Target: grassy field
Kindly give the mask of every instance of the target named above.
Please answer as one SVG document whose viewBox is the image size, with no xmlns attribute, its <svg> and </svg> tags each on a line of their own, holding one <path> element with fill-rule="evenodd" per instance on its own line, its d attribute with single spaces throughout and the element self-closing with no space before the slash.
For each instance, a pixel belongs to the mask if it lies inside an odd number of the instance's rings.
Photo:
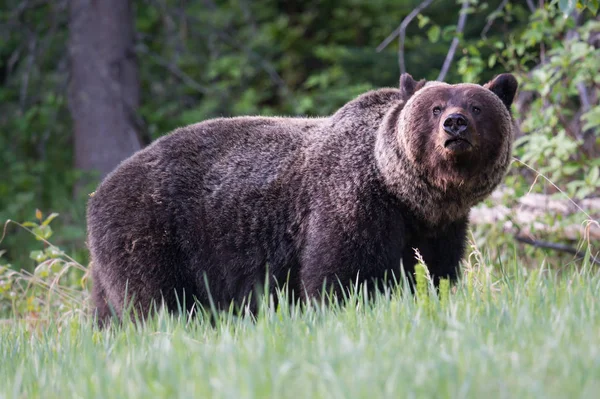
<svg viewBox="0 0 600 399">
<path fill-rule="evenodd" d="M 4 320 L 0 326 L 0 397 L 43 398 L 193 398 L 463 398 L 596 398 L 600 390 L 600 278 L 592 267 L 567 268 L 560 273 L 514 265 L 497 266 L 494 273 L 475 260 L 467 265 L 460 285 L 438 295 L 426 289 L 414 296 L 399 288 L 367 302 L 359 292 L 345 306 L 298 308 L 291 305 L 273 309 L 266 300 L 257 319 L 222 314 L 214 327 L 202 317 L 192 320 L 160 314 L 143 327 L 128 322 L 118 329 L 97 330 L 87 315 L 77 312 L 67 313 L 50 321 Z"/>
</svg>

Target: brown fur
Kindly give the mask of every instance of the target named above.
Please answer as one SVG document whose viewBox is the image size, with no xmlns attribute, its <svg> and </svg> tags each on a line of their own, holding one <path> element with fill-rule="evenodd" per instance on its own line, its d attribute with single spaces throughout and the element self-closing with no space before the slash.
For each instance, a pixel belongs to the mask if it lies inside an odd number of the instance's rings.
<svg viewBox="0 0 600 399">
<path fill-rule="evenodd" d="M 341 108 L 332 117 L 311 119 L 246 117 L 211 120 L 179 129 L 129 158 L 104 180 L 88 204 L 88 234 L 93 266 L 94 298 L 100 320 L 106 320 L 112 307 L 119 316 L 127 299 L 132 299 L 136 308 L 145 316 L 152 303 L 163 303 L 174 311 L 182 301 L 189 310 L 195 299 L 207 306 L 211 299 L 218 308 L 227 308 L 230 303 L 240 304 L 263 283 L 267 274 L 272 288 L 285 282 L 296 298 L 316 298 L 324 285 L 337 291 L 355 282 L 386 282 L 385 276 L 399 275 L 401 263 L 410 275 L 415 263 L 414 248 L 419 248 L 436 280 L 444 276 L 454 279 L 463 253 L 469 208 L 489 194 L 500 182 L 508 166 L 513 136 L 513 125 L 509 110 L 517 85 L 512 75 L 501 75 L 484 88 L 477 85 L 416 82 L 405 73 L 399 89 L 382 89 L 364 94 Z M 469 121 L 468 138 L 473 150 L 460 153 L 449 150 L 440 121 L 451 112 L 462 112 Z M 438 104 L 444 112 L 435 118 L 430 109 Z M 475 103 L 482 111 L 476 115 L 470 111 Z"/>
</svg>

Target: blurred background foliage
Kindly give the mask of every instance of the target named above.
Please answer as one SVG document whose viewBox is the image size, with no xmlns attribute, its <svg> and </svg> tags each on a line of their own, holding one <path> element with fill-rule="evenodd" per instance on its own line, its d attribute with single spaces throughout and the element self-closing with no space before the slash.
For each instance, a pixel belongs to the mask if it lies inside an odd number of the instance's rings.
<svg viewBox="0 0 600 399">
<path fill-rule="evenodd" d="M 273 115 L 327 115 L 357 95 L 374 88 L 399 84 L 399 43 L 396 38 L 379 52 L 377 48 L 422 1 L 372 0 L 260 0 L 132 0 L 134 34 L 133 53 L 137 60 L 141 102 L 134 115 L 144 145 L 177 127 L 213 117 L 250 114 Z M 564 1 L 450 0 L 431 2 L 407 27 L 403 53 L 407 71 L 416 78 L 437 79 L 453 39 L 459 43 L 444 80 L 452 83 L 464 81 L 482 83 L 507 70 L 516 74 L 522 85 L 514 109 L 521 131 L 515 147 L 515 156 L 545 174 L 575 199 L 598 195 L 600 184 L 600 161 L 599 152 L 600 108 L 598 98 L 600 83 L 600 23 L 597 15 L 598 1 Z M 5 235 L 0 248 L 4 252 L 0 264 L 11 264 L 13 270 L 30 270 L 51 255 L 23 229 L 3 222 L 33 220 L 40 226 L 52 211 L 61 215 L 51 224 L 56 231 L 52 242 L 85 265 L 85 206 L 87 197 L 102 176 L 93 171 L 74 168 L 73 121 L 68 99 L 72 55 L 69 51 L 70 19 L 68 0 L 3 0 L 0 12 L 0 217 Z M 515 192 L 509 202 L 528 192 L 536 174 L 516 163 L 506 184 Z M 553 192 L 552 185 L 538 184 L 532 190 Z M 462 28 L 457 25 L 461 11 L 467 16 Z"/>
</svg>

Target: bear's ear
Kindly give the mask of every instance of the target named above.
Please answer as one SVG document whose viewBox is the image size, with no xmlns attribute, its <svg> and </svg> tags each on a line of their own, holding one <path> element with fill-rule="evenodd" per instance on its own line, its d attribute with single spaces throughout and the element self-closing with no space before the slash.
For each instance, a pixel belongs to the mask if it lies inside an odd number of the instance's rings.
<svg viewBox="0 0 600 399">
<path fill-rule="evenodd" d="M 406 73 L 402 73 L 400 79 L 400 89 L 402 98 L 406 101 L 417 91 L 422 88 L 426 84 L 425 79 L 418 82 L 414 80 L 410 74 Z"/>
<path fill-rule="evenodd" d="M 505 105 L 509 111 L 515 96 L 518 87 L 518 83 L 515 77 L 512 74 L 506 73 L 497 76 L 491 81 L 482 86 L 490 90 L 500 98 Z"/>
</svg>

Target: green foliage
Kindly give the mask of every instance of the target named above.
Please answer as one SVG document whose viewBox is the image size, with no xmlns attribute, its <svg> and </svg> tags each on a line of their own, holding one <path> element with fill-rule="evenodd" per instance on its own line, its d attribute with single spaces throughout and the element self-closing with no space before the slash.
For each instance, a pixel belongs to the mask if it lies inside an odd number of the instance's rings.
<svg viewBox="0 0 600 399">
<path fill-rule="evenodd" d="M 547 54 L 545 62 L 529 72 L 523 83 L 523 89 L 536 94 L 524 113 L 521 128 L 524 134 L 516 143 L 517 153 L 521 160 L 532 165 L 556 184 L 566 188 L 569 195 L 576 198 L 582 198 L 599 192 L 600 184 L 598 177 L 599 158 L 590 158 L 590 151 L 585 148 L 585 135 L 596 137 L 592 142 L 592 149 L 600 131 L 600 121 L 594 117 L 600 110 L 600 104 L 592 104 L 592 108 L 578 116 L 576 114 L 580 106 L 580 96 L 579 87 L 593 87 L 597 79 L 598 63 L 600 59 L 600 49 L 596 49 L 588 43 L 589 32 L 600 29 L 599 21 L 590 21 L 579 27 L 551 23 L 563 18 L 559 15 L 548 14 L 546 21 L 552 30 L 543 29 L 540 37 L 531 34 L 534 28 L 525 32 L 531 39 L 531 46 L 539 45 L 543 36 L 546 41 L 550 39 L 555 40 Z M 563 39 L 567 30 L 572 34 L 570 39 Z"/>
<path fill-rule="evenodd" d="M 429 309 L 429 273 L 427 268 L 424 263 L 420 262 L 415 265 L 415 281 L 417 298 L 419 302 L 424 309 Z"/>
<path fill-rule="evenodd" d="M 441 279 L 440 282 L 439 286 L 439 290 L 440 306 L 441 310 L 447 310 L 450 298 L 450 281 L 447 279 Z"/>
<path fill-rule="evenodd" d="M 71 310 L 83 310 L 88 293 L 85 288 L 87 273 L 87 269 L 67 255 L 63 251 L 48 241 L 53 234 L 50 224 L 59 214 L 53 213 L 44 218 L 41 211 L 36 210 L 35 221 L 21 223 L 11 222 L 34 236 L 36 240 L 42 243 L 42 249 L 32 250 L 29 254 L 35 265 L 32 273 L 25 270 L 18 271 L 13 269 L 10 264 L 3 264 L 0 258 L 0 317 L 10 316 L 19 318 L 44 319 L 52 318 Z"/>
<path fill-rule="evenodd" d="M 582 10 L 588 9 L 595 15 L 597 14 L 600 4 L 600 0 L 559 0 L 559 5 L 560 9 L 564 14 L 569 15 L 575 10 L 584 11 Z"/>
<path fill-rule="evenodd" d="M 527 23 L 520 29 L 513 30 L 505 43 L 489 39 L 480 41 L 479 47 L 494 48 L 494 52 L 487 57 L 472 47 L 467 47 L 467 54 L 459 62 L 459 71 L 466 80 L 476 80 L 485 68 L 500 64 L 507 70 L 518 74 L 520 82 L 520 95 L 515 104 L 517 118 L 521 132 L 515 143 L 515 157 L 532 167 L 558 186 L 563 188 L 569 196 L 580 199 L 600 192 L 600 180 L 597 175 L 600 162 L 597 156 L 600 127 L 600 105 L 592 92 L 588 93 L 591 103 L 589 109 L 583 109 L 581 88 L 595 88 L 598 83 L 598 65 L 600 61 L 600 49 L 595 47 L 590 40 L 592 34 L 600 30 L 600 22 L 584 14 L 565 19 L 563 2 L 552 1 L 531 14 Z M 530 185 L 533 180 L 526 171 L 517 168 L 523 164 L 515 164 L 515 171 L 527 179 L 520 179 L 520 184 Z M 507 5 L 504 15 L 514 11 Z M 592 2 L 586 5 L 594 12 Z"/>
<path fill-rule="evenodd" d="M 433 318 L 437 318 L 440 312 L 448 309 L 450 294 L 450 280 L 442 278 L 437 289 L 434 285 L 427 266 L 422 259 L 420 254 L 417 253 L 418 261 L 414 268 L 415 294 L 415 298 L 420 309 L 427 315 Z"/>
</svg>

